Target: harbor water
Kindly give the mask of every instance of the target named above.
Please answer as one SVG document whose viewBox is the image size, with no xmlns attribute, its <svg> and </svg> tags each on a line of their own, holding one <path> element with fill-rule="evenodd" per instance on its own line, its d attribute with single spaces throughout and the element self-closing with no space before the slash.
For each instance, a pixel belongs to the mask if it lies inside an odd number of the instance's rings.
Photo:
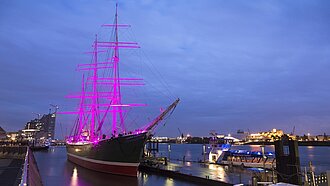
<svg viewBox="0 0 330 186">
<path fill-rule="evenodd" d="M 50 147 L 49 151 L 37 151 L 33 153 L 36 159 L 41 177 L 44 185 L 47 186 L 64 186 L 68 185 L 73 186 L 124 186 L 161 185 L 186 186 L 190 185 L 194 186 L 194 184 L 189 183 L 160 176 L 139 172 L 137 177 L 131 177 L 114 175 L 92 171 L 79 166 L 67 161 L 66 148 L 64 147 Z"/>
<path fill-rule="evenodd" d="M 67 160 L 65 147 L 52 147 L 47 151 L 40 151 L 34 153 L 39 169 L 44 185 L 48 186 L 57 185 L 87 186 L 96 185 L 137 185 L 141 186 L 144 185 L 148 186 L 155 185 L 174 185 L 176 186 L 197 185 L 192 183 L 186 182 L 148 173 L 138 172 L 138 178 L 113 175 L 96 172 L 83 168 L 72 163 Z M 189 163 L 189 161 L 196 162 L 208 157 L 207 153 L 204 157 L 202 144 L 170 144 L 159 144 L 159 155 L 162 156 L 169 157 L 173 161 L 179 161 L 183 159 Z M 307 167 L 310 161 L 312 161 L 314 170 L 317 174 L 330 169 L 330 147 L 323 147 L 308 146 L 304 147 L 299 147 L 300 159 L 302 167 Z M 260 150 L 260 146 L 256 145 L 251 145 L 249 146 L 233 146 L 232 149 L 238 149 L 251 150 L 255 151 Z M 266 146 L 265 151 L 274 151 L 273 146 Z M 228 177 L 224 177 L 223 181 L 230 181 Z M 191 167 L 191 169 L 198 169 L 198 167 Z M 209 167 L 212 169 L 213 165 Z M 224 167 L 224 174 L 226 174 Z"/>
</svg>

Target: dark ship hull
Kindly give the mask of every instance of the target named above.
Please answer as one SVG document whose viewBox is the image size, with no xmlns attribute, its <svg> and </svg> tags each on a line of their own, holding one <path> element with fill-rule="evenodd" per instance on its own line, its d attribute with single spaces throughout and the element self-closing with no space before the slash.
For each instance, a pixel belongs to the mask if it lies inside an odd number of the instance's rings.
<svg viewBox="0 0 330 186">
<path fill-rule="evenodd" d="M 147 133 L 146 132 L 138 134 L 124 136 L 120 136 L 115 138 L 101 140 L 95 143 L 67 143 L 67 150 L 68 160 L 83 167 L 96 171 L 114 174 L 130 176 L 137 176 L 137 171 L 142 155 L 145 142 L 147 138 Z"/>
</svg>

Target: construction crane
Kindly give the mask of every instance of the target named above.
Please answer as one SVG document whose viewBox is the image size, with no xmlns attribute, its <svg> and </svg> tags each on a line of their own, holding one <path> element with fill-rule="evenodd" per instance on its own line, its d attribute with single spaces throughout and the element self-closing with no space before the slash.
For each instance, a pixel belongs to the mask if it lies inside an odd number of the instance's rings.
<svg viewBox="0 0 330 186">
<path fill-rule="evenodd" d="M 59 108 L 58 105 L 50 104 L 50 106 L 55 108 L 55 112 L 53 113 L 56 113 Z"/>
<path fill-rule="evenodd" d="M 184 135 L 178 127 L 178 129 L 179 133 L 182 139 L 184 138 Z"/>
<path fill-rule="evenodd" d="M 213 137 L 217 137 L 218 133 L 215 132 L 215 130 L 211 130 L 209 134 L 213 136 Z"/>
<path fill-rule="evenodd" d="M 31 113 L 37 115 L 37 118 L 39 121 L 41 114 L 33 112 Z"/>
<path fill-rule="evenodd" d="M 290 135 L 294 135 L 295 133 L 295 126 L 294 126 L 292 131 Z"/>
</svg>

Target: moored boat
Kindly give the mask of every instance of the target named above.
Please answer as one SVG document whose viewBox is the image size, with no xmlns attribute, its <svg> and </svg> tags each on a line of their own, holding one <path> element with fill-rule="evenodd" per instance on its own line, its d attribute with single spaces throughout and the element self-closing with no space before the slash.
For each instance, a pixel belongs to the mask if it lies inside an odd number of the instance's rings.
<svg viewBox="0 0 330 186">
<path fill-rule="evenodd" d="M 48 150 L 50 145 L 49 140 L 39 140 L 41 139 L 37 140 L 36 139 L 34 140 L 33 140 L 31 144 L 29 146 L 30 149 L 34 151 L 44 151 Z"/>
<path fill-rule="evenodd" d="M 228 142 L 224 137 L 220 138 L 218 136 L 215 132 L 211 132 L 212 137 L 210 139 L 210 145 L 211 149 L 209 153 L 209 163 L 213 163 L 217 164 L 226 165 L 246 167 L 257 168 L 271 169 L 275 168 L 276 164 L 275 152 L 265 152 L 264 147 L 265 146 L 261 146 L 261 151 L 250 151 L 241 149 L 237 150 L 233 150 Z"/>
<path fill-rule="evenodd" d="M 138 166 L 139 166 L 142 150 L 144 146 L 145 141 L 147 137 L 147 132 L 142 132 L 144 133 L 120 136 L 113 138 L 100 140 L 94 143 L 86 143 L 82 142 L 68 143 L 67 148 L 68 159 L 73 162 L 83 167 L 97 171 L 116 174 L 131 176 L 136 176 Z"/>
</svg>

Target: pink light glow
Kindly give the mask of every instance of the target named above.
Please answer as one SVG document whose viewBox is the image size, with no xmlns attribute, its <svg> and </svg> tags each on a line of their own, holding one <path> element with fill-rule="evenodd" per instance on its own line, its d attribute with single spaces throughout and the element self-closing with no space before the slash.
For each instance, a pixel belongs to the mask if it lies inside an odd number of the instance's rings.
<svg viewBox="0 0 330 186">
<path fill-rule="evenodd" d="M 95 96 L 90 96 L 76 95 L 69 95 L 64 97 L 69 98 L 92 98 Z M 112 98 L 112 95 L 104 95 L 102 96 L 98 96 L 98 98 Z"/>
<path fill-rule="evenodd" d="M 140 46 L 136 46 L 124 45 L 98 45 L 98 47 L 107 48 L 115 48 L 113 49 L 118 48 L 140 48 Z"/>
<path fill-rule="evenodd" d="M 97 139 L 98 140 L 94 140 L 93 143 L 94 145 L 98 144 L 99 140 Z"/>
<path fill-rule="evenodd" d="M 116 104 L 118 105 L 110 104 L 98 104 L 99 106 L 112 107 L 134 107 L 147 106 L 147 104 Z M 90 106 L 92 105 L 86 104 L 84 105 L 86 106 Z"/>
<path fill-rule="evenodd" d="M 119 27 L 117 28 L 121 27 L 126 28 L 131 27 L 131 25 L 125 24 L 104 24 L 100 26 L 105 27 Z"/>
<path fill-rule="evenodd" d="M 77 111 L 70 111 L 72 112 L 68 111 L 66 112 L 57 112 L 57 114 L 78 114 L 81 112 Z M 98 112 L 105 113 L 115 112 L 113 111 L 115 110 L 98 110 Z M 84 111 L 84 113 L 93 113 L 93 111 Z M 120 110 L 122 111 L 115 111 L 118 112 L 122 112 L 120 113 L 128 112 L 124 110 Z"/>
<path fill-rule="evenodd" d="M 147 104 L 123 104 L 121 105 L 110 105 L 113 107 L 136 107 L 143 106 L 147 106 Z"/>
<path fill-rule="evenodd" d="M 102 92 L 98 92 L 98 95 L 112 95 L 112 92 L 106 91 Z M 83 92 L 84 95 L 93 95 L 93 92 Z M 72 93 L 72 95 L 75 95 L 73 96 L 78 95 L 82 95 L 82 93 Z"/>
<path fill-rule="evenodd" d="M 143 78 L 118 78 L 118 80 L 143 80 Z M 100 80 L 113 80 L 116 78 L 97 78 Z M 90 78 L 92 78 L 91 76 Z"/>
<path fill-rule="evenodd" d="M 76 69 L 77 71 L 90 70 L 105 69 L 110 68 L 114 68 L 111 66 L 104 66 L 102 67 L 96 67 L 82 68 L 78 68 Z"/>
<path fill-rule="evenodd" d="M 143 83 L 121 83 L 121 86 L 142 86 L 146 84 Z M 105 84 L 112 85 L 116 85 L 116 82 L 96 82 L 96 84 L 102 84 L 107 85 Z M 93 82 L 87 82 L 88 84 Z"/>
<path fill-rule="evenodd" d="M 136 42 L 100 42 L 100 41 L 96 43 L 100 44 L 98 43 L 103 44 L 127 44 L 138 45 L 138 43 Z"/>
<path fill-rule="evenodd" d="M 78 67 L 85 66 L 93 66 L 103 64 L 113 64 L 113 62 L 98 62 L 97 64 L 93 63 L 89 64 L 78 64 Z"/>
</svg>

